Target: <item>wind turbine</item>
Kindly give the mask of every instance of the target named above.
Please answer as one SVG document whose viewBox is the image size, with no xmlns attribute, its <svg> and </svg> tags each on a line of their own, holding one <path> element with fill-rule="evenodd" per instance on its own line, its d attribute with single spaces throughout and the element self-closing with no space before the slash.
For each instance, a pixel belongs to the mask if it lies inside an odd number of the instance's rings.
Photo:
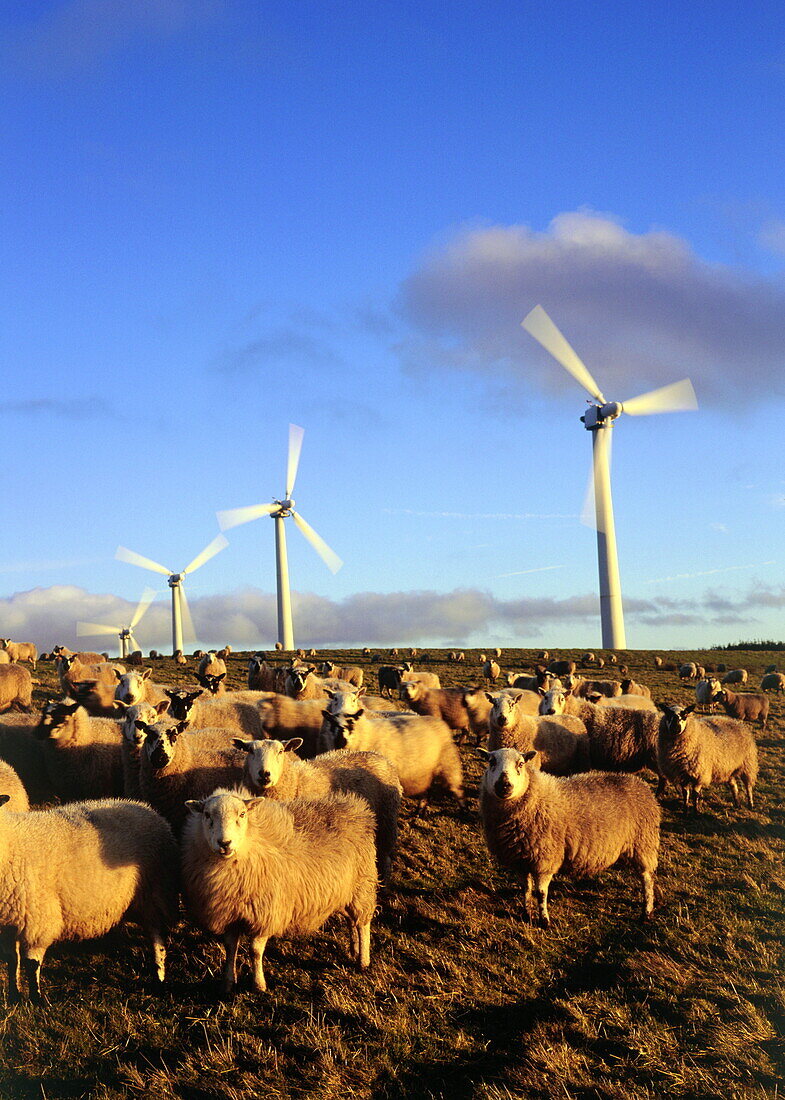
<svg viewBox="0 0 785 1100">
<path fill-rule="evenodd" d="M 175 573 L 164 566 L 122 546 L 118 547 L 115 554 L 116 559 L 166 576 L 172 592 L 172 623 L 173 655 L 178 650 L 183 651 L 183 622 L 190 637 L 195 637 L 195 632 L 183 585 L 183 581 L 186 575 L 195 571 L 228 545 L 228 540 L 221 534 L 215 537 L 180 573 Z"/>
<path fill-rule="evenodd" d="M 643 394 L 623 403 L 613 401 L 607 402 L 594 378 L 542 307 L 537 304 L 521 324 L 584 388 L 593 398 L 581 419 L 586 429 L 592 433 L 594 494 L 597 535 L 602 641 L 603 648 L 626 649 L 626 644 L 610 481 L 611 431 L 613 421 L 623 413 L 633 416 L 698 409 L 697 401 L 691 381 L 685 379 Z"/>
<path fill-rule="evenodd" d="M 304 429 L 290 423 L 286 480 L 284 497 L 269 504 L 262 504 L 218 512 L 217 517 L 222 531 L 267 515 L 273 516 L 275 523 L 278 627 L 278 639 L 285 651 L 294 650 L 294 642 L 284 520 L 291 516 L 295 523 L 334 575 L 341 567 L 343 562 L 295 509 L 295 502 L 292 497 L 299 461 Z"/>
<path fill-rule="evenodd" d="M 136 610 L 127 626 L 118 626 L 88 622 L 77 622 L 76 632 L 77 636 L 117 635 L 119 637 L 121 658 L 126 658 L 130 653 L 140 648 L 137 642 L 133 632 L 154 599 L 156 594 L 155 589 L 145 588 Z"/>
</svg>

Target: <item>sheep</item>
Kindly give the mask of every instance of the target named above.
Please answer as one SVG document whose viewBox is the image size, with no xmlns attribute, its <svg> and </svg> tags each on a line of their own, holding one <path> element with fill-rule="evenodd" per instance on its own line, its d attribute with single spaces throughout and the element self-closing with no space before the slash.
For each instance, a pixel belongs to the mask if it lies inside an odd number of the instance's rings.
<svg viewBox="0 0 785 1100">
<path fill-rule="evenodd" d="M 334 913 L 344 913 L 350 922 L 352 953 L 360 969 L 370 965 L 370 927 L 376 904 L 376 879 L 373 816 L 367 804 L 354 794 L 333 795 L 321 800 L 279 803 L 263 798 L 245 799 L 235 792 L 220 789 L 204 800 L 190 800 L 182 845 L 182 877 L 185 900 L 191 919 L 206 931 L 222 938 L 226 956 L 219 992 L 229 997 L 237 981 L 236 956 L 243 932 L 251 935 L 254 989 L 260 993 L 268 989 L 262 964 L 265 947 L 269 937 L 316 932 Z"/>
<path fill-rule="evenodd" d="M 418 652 L 417 648 L 410 648 L 409 653 L 409 657 L 411 658 L 415 658 L 418 656 Z"/>
<path fill-rule="evenodd" d="M 185 734 L 186 722 L 177 722 L 170 717 L 152 724 L 137 720 L 136 726 L 146 735 L 140 761 L 139 780 L 142 797 L 169 821 L 176 834 L 180 833 L 187 815 L 185 800 L 194 797 L 205 797 L 217 787 L 239 783 L 242 775 L 243 756 L 233 745 L 226 731 L 221 729 L 204 729 Z"/>
<path fill-rule="evenodd" d="M 746 684 L 748 680 L 748 673 L 746 669 L 740 668 L 731 670 L 725 673 L 721 681 L 721 685 L 732 684 Z"/>
<path fill-rule="evenodd" d="M 165 701 L 154 706 L 147 703 L 142 703 L 130 705 L 120 704 L 123 715 L 120 725 L 122 740 L 121 753 L 124 797 L 134 799 L 142 798 L 139 777 L 141 755 L 146 735 L 144 731 L 136 726 L 137 720 L 152 725 L 167 712 L 167 702 Z"/>
<path fill-rule="evenodd" d="M 326 699 L 326 691 L 321 680 L 315 674 L 316 670 L 314 666 L 307 666 L 302 668 L 291 667 L 287 672 L 285 684 L 285 694 L 296 700 L 311 699 Z"/>
<path fill-rule="evenodd" d="M 658 767 L 657 743 L 658 716 L 655 710 L 635 709 L 623 704 L 625 699 L 604 699 L 604 705 L 598 706 L 590 700 L 583 700 L 552 690 L 542 697 L 539 710 L 542 715 L 572 714 L 581 719 L 586 728 L 589 739 L 591 766 L 604 771 L 635 772 L 647 767 L 659 775 L 657 794 L 662 795 L 666 781 Z"/>
<path fill-rule="evenodd" d="M 205 657 L 205 651 L 201 649 L 196 649 L 192 655 L 193 659 L 200 660 Z"/>
<path fill-rule="evenodd" d="M 736 693 L 727 688 L 723 690 L 721 688 L 712 698 L 712 702 L 719 702 L 728 716 L 749 722 L 758 721 L 762 729 L 766 729 L 768 718 L 770 701 L 767 695 L 750 693 Z"/>
<path fill-rule="evenodd" d="M 449 728 L 458 734 L 458 739 L 462 740 L 468 733 L 470 726 L 469 716 L 464 700 L 464 691 L 460 688 L 428 688 L 418 682 L 407 681 L 401 684 L 401 697 L 414 712 L 420 715 L 428 715 L 442 719 Z"/>
<path fill-rule="evenodd" d="M 31 713 L 32 707 L 32 678 L 29 671 L 21 665 L 12 663 L 7 665 L 0 665 L 0 711 L 6 711 L 12 708 L 27 713 Z"/>
<path fill-rule="evenodd" d="M 174 655 L 174 659 L 176 664 L 182 666 L 187 665 L 187 660 L 183 653 L 182 649 L 176 649 Z"/>
<path fill-rule="evenodd" d="M 693 662 L 687 662 L 678 667 L 678 672 L 680 680 L 693 679 L 698 679 L 697 672 L 697 665 Z"/>
<path fill-rule="evenodd" d="M 654 907 L 654 877 L 657 870 L 661 813 L 657 801 L 648 786 L 637 777 L 603 772 L 592 772 L 557 778 L 538 769 L 536 750 L 522 754 L 512 747 L 489 752 L 478 750 L 487 763 L 480 787 L 480 816 L 486 845 L 497 862 L 523 876 L 528 919 L 533 883 L 540 927 L 549 927 L 548 890 L 552 877 L 562 869 L 574 876 L 594 875 L 614 865 L 622 856 L 629 859 L 641 877 L 643 892 L 642 920 L 651 920 Z"/>
<path fill-rule="evenodd" d="M 197 668 L 198 675 L 203 676 L 207 675 L 216 676 L 227 673 L 225 661 L 214 651 L 210 651 L 202 657 Z"/>
<path fill-rule="evenodd" d="M 475 744 L 479 745 L 488 735 L 488 720 L 492 704 L 489 700 L 489 694 L 481 687 L 472 687 L 463 692 L 463 702 L 469 717 L 469 728 L 475 739 Z M 508 694 L 514 697 L 523 695 L 527 698 L 533 694 L 516 689 L 508 688 L 497 694 Z M 534 709 L 529 713 L 536 713 L 539 705 L 539 696 L 534 696 Z"/>
<path fill-rule="evenodd" d="M 623 691 L 621 683 L 617 680 L 590 680 L 582 679 L 573 684 L 571 694 L 576 697 L 581 698 L 588 698 L 594 694 L 600 695 L 607 698 L 621 697 Z"/>
<path fill-rule="evenodd" d="M 492 650 L 493 655 L 497 660 L 501 658 L 502 654 L 502 649 L 497 647 Z"/>
<path fill-rule="evenodd" d="M 177 920 L 179 884 L 178 851 L 170 827 L 156 812 L 142 803 L 119 800 L 95 800 L 27 813 L 0 812 L 0 927 L 15 938 L 9 965 L 9 1000 L 16 1001 L 20 996 L 20 953 L 26 973 L 31 1000 L 42 1001 L 40 975 L 46 951 L 56 941 L 90 939 L 104 934 L 129 915 L 141 924 L 151 940 L 157 981 L 165 981 L 166 937 Z"/>
<path fill-rule="evenodd" d="M 427 688 L 437 690 L 441 688 L 441 684 L 438 674 L 430 672 L 418 671 L 414 671 L 410 665 L 404 665 L 399 671 L 399 677 L 400 681 L 399 690 L 399 696 L 403 683 L 418 683 Z"/>
<path fill-rule="evenodd" d="M 598 669 L 604 669 L 606 662 L 604 657 L 599 654 L 596 660 L 596 665 Z"/>
<path fill-rule="evenodd" d="M 117 716 L 119 702 L 115 697 L 116 680 L 113 675 L 111 682 L 106 680 L 88 679 L 81 681 L 74 682 L 66 693 L 71 696 L 84 707 L 91 716 L 112 717 Z"/>
<path fill-rule="evenodd" d="M 20 778 L 12 766 L 0 758 L 0 803 L 7 812 L 22 813 L 29 811 L 29 801 L 27 792 Z"/>
<path fill-rule="evenodd" d="M 76 654 L 61 654 L 57 659 L 56 667 L 61 687 L 64 695 L 72 694 L 76 684 L 90 681 L 113 689 L 116 683 L 116 669 L 120 669 L 120 675 L 125 670 L 120 666 L 114 666 L 102 660 L 95 662 L 82 662 Z"/>
<path fill-rule="evenodd" d="M 656 654 L 653 658 L 653 663 L 655 668 L 661 668 L 663 664 L 663 658 Z"/>
<path fill-rule="evenodd" d="M 722 689 L 719 680 L 715 677 L 711 676 L 702 678 L 696 685 L 695 692 L 696 703 L 701 706 L 705 706 L 712 710 L 714 709 L 713 702 L 714 696 Z"/>
<path fill-rule="evenodd" d="M 162 686 L 154 683 L 151 678 L 152 670 L 146 667 L 139 672 L 114 673 L 116 677 L 115 698 L 119 701 L 131 705 L 143 702 L 155 704 L 164 700 L 166 689 Z"/>
<path fill-rule="evenodd" d="M 261 703 L 265 703 L 272 692 L 234 692 L 215 697 L 204 697 L 204 690 L 164 689 L 170 715 L 180 722 L 185 722 L 190 729 L 215 728 L 253 738 L 263 738 Z"/>
<path fill-rule="evenodd" d="M 249 659 L 247 688 L 250 690 L 273 691 L 284 694 L 286 671 L 285 667 L 269 665 L 261 656 L 255 655 Z"/>
<path fill-rule="evenodd" d="M 628 694 L 610 698 L 596 693 L 589 696 L 589 701 L 593 702 L 595 705 L 603 707 L 652 711 L 656 711 L 656 707 L 650 696 L 645 696 L 633 694 Z"/>
<path fill-rule="evenodd" d="M 399 651 L 397 648 L 393 648 L 388 651 L 388 656 L 392 658 L 397 658 L 399 655 Z"/>
<path fill-rule="evenodd" d="M 762 691 L 773 691 L 779 693 L 785 692 L 785 674 L 777 672 L 768 673 L 762 678 L 760 686 Z"/>
<path fill-rule="evenodd" d="M 11 660 L 9 655 L 7 651 L 3 649 L 0 649 L 0 664 L 10 664 Z"/>
<path fill-rule="evenodd" d="M 627 695 L 636 695 L 651 698 L 651 689 L 647 686 L 625 677 L 621 682 L 620 686 L 621 690 L 620 693 L 622 696 Z"/>
<path fill-rule="evenodd" d="M 607 660 L 608 664 L 613 665 L 618 665 L 618 656 L 612 653 L 608 655 Z"/>
<path fill-rule="evenodd" d="M 391 697 L 393 692 L 399 690 L 401 681 L 400 676 L 400 672 L 397 667 L 389 665 L 380 665 L 378 672 L 378 677 L 379 693 L 383 696 L 387 695 Z"/>
<path fill-rule="evenodd" d="M 377 869 L 380 881 L 387 882 L 397 842 L 399 809 L 403 791 L 396 770 L 386 758 L 377 753 L 339 750 L 321 755 L 313 761 L 299 760 L 293 751 L 300 747 L 300 738 L 284 742 L 234 739 L 234 745 L 246 753 L 243 774 L 244 785 L 252 792 L 275 800 L 288 802 L 296 798 L 317 799 L 337 792 L 357 794 L 367 802 L 374 814 Z"/>
<path fill-rule="evenodd" d="M 22 661 L 29 661 L 34 669 L 36 666 L 38 655 L 37 648 L 33 643 L 27 642 L 14 642 L 9 639 L 0 639 L 0 645 L 4 651 L 8 652 L 10 663 L 18 663 Z"/>
<path fill-rule="evenodd" d="M 51 701 L 44 706 L 35 735 L 43 741 L 43 754 L 48 776 L 52 786 L 63 802 L 78 801 L 83 799 L 120 797 L 123 792 L 122 738 L 119 722 L 112 719 L 91 717 L 78 703 L 67 699 L 59 702 Z"/>
<path fill-rule="evenodd" d="M 589 651 L 584 653 L 581 659 L 581 666 L 586 667 L 595 664 L 597 658 L 594 652 Z"/>
<path fill-rule="evenodd" d="M 227 644 L 220 650 L 216 654 L 217 658 L 225 662 L 232 653 L 232 647 Z"/>
<path fill-rule="evenodd" d="M 363 647 L 362 651 L 362 655 L 366 657 L 370 657 L 371 651 L 369 647 Z"/>
<path fill-rule="evenodd" d="M 149 659 L 153 660 L 158 659 L 162 656 L 156 649 L 151 649 L 149 652 Z"/>
<path fill-rule="evenodd" d="M 488 750 L 493 751 L 500 748 L 511 747 L 523 752 L 535 749 L 540 752 L 540 764 L 544 770 L 556 775 L 564 775 L 587 770 L 589 766 L 589 743 L 584 723 L 574 716 L 547 717 L 526 715 L 519 707 L 520 701 L 502 694 L 496 697 L 488 695 L 493 704 L 488 722 L 489 729 Z"/>
<path fill-rule="evenodd" d="M 499 678 L 501 671 L 500 667 L 496 661 L 492 659 L 486 659 L 482 668 L 482 674 L 489 682 L 493 683 Z"/>
<path fill-rule="evenodd" d="M 0 758 L 12 767 L 19 776 L 32 803 L 41 803 L 53 800 L 56 795 L 48 775 L 42 744 L 36 735 L 38 716 L 0 716 Z"/>
<path fill-rule="evenodd" d="M 283 651 L 283 645 L 284 644 L 279 641 L 277 641 L 274 646 L 275 651 L 279 652 Z"/>
<path fill-rule="evenodd" d="M 363 686 L 364 672 L 359 666 L 347 666 L 341 667 L 329 661 L 325 661 L 320 665 L 319 672 L 322 677 L 338 679 L 347 683 L 359 689 Z"/>
<path fill-rule="evenodd" d="M 296 701 L 285 695 L 268 693 L 266 698 L 258 704 L 261 722 L 262 731 L 256 738 L 273 738 L 281 740 L 297 736 L 304 741 L 297 755 L 307 759 L 316 756 L 323 715 L 324 699 Z"/>
<path fill-rule="evenodd" d="M 576 661 L 571 660 L 552 660 L 547 666 L 547 670 L 557 676 L 567 676 L 575 673 L 577 669 Z"/>
<path fill-rule="evenodd" d="M 376 751 L 387 757 L 397 770 L 404 794 L 420 799 L 418 809 L 423 810 L 427 804 L 427 793 L 437 778 L 451 791 L 461 807 L 464 803 L 463 780 L 460 757 L 448 726 L 439 718 L 402 713 L 381 716 L 370 714 L 360 705 L 357 696 L 349 695 L 341 698 L 350 704 L 323 710 L 323 722 L 319 746 L 324 750 L 339 748 Z"/>
<path fill-rule="evenodd" d="M 769 674 L 777 672 L 776 664 L 769 664 L 765 670 L 765 674 Z"/>
<path fill-rule="evenodd" d="M 540 688 L 548 690 L 555 685 L 556 678 L 541 666 L 539 666 L 533 675 L 522 674 L 513 672 L 507 674 L 506 678 L 508 686 L 519 689 L 534 692 L 538 692 Z"/>
<path fill-rule="evenodd" d="M 134 650 L 127 659 L 128 664 L 134 667 L 140 667 L 143 663 L 143 655 L 141 650 Z"/>
<path fill-rule="evenodd" d="M 758 767 L 757 750 L 753 735 L 743 722 L 730 718 L 694 717 L 695 703 L 682 708 L 660 703 L 662 712 L 658 732 L 658 762 L 661 773 L 682 788 L 684 810 L 698 813 L 702 789 L 712 783 L 723 782 L 729 784 L 735 804 L 739 805 L 738 779 L 743 782 L 749 808 L 753 809 L 753 788 L 757 778 Z"/>
<path fill-rule="evenodd" d="M 212 697 L 223 696 L 228 692 L 225 683 L 226 672 L 216 676 L 208 674 L 201 675 L 196 672 L 196 678 L 201 687 Z"/>
</svg>

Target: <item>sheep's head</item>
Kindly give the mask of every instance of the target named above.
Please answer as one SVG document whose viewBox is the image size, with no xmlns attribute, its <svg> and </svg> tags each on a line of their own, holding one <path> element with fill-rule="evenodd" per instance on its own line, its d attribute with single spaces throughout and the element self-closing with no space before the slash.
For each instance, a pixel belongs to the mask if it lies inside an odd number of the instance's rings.
<svg viewBox="0 0 785 1100">
<path fill-rule="evenodd" d="M 219 675 L 201 674 L 197 673 L 196 677 L 199 684 L 208 691 L 211 695 L 215 695 L 219 693 L 226 676 L 225 672 Z"/>
<path fill-rule="evenodd" d="M 164 689 L 164 692 L 167 696 L 169 700 L 169 709 L 172 716 L 180 721 L 188 721 L 191 711 L 197 699 L 204 694 L 202 689 L 190 692 L 183 689 L 174 690 Z"/>
<path fill-rule="evenodd" d="M 145 683 L 151 675 L 151 669 L 145 668 L 138 672 L 120 673 L 118 669 L 113 670 L 118 681 L 115 691 L 115 699 L 132 706 L 143 701 L 146 692 Z"/>
<path fill-rule="evenodd" d="M 680 738 L 686 728 L 688 716 L 695 710 L 696 704 L 680 707 L 662 703 L 657 703 L 658 708 L 662 711 L 659 729 L 660 734 L 664 739 L 674 742 Z"/>
<path fill-rule="evenodd" d="M 244 776 L 255 790 L 265 790 L 278 784 L 286 764 L 286 754 L 297 750 L 303 743 L 302 738 L 297 737 L 283 742 L 276 740 L 262 740 L 244 741 L 240 738 L 233 738 L 233 746 L 248 753 L 244 768 Z"/>
<path fill-rule="evenodd" d="M 503 748 L 490 753 L 483 749 L 477 749 L 478 753 L 486 762 L 486 770 L 482 779 L 482 788 L 502 802 L 523 796 L 529 785 L 531 769 L 538 765 L 539 753 L 535 750 L 522 753 L 512 748 Z"/>
<path fill-rule="evenodd" d="M 297 695 L 304 690 L 308 678 L 311 674 L 312 670 L 308 668 L 301 668 L 291 668 L 288 674 L 288 678 L 290 682 L 292 691 Z"/>
<path fill-rule="evenodd" d="M 552 688 L 547 691 L 540 689 L 541 700 L 538 709 L 539 715 L 559 715 L 564 713 L 566 706 L 566 696 L 563 690 L 556 688 Z"/>
<path fill-rule="evenodd" d="M 423 697 L 425 690 L 422 684 L 414 681 L 402 681 L 399 693 L 401 699 L 410 704 L 419 700 Z"/>
<path fill-rule="evenodd" d="M 248 811 L 262 800 L 258 798 L 245 799 L 236 793 L 225 791 L 218 791 L 205 800 L 187 800 L 185 804 L 190 813 L 201 817 L 201 821 L 203 834 L 211 850 L 222 859 L 234 858 L 242 847 L 247 830 Z"/>
<path fill-rule="evenodd" d="M 151 765 L 156 770 L 161 770 L 169 765 L 174 757 L 177 738 L 187 728 L 187 724 L 183 722 L 172 724 L 165 722 L 150 724 L 136 719 L 135 725 L 145 736 L 144 747 Z"/>
<path fill-rule="evenodd" d="M 495 696 L 488 693 L 488 699 L 492 701 L 492 708 L 489 720 L 499 728 L 504 728 L 513 722 L 515 711 L 515 700 L 509 695 L 505 693 L 501 693 Z"/>
<path fill-rule="evenodd" d="M 44 707 L 36 731 L 36 735 L 41 738 L 49 738 L 55 740 L 59 738 L 63 731 L 80 706 L 79 701 L 73 702 L 67 699 L 61 701 L 49 700 Z"/>
<path fill-rule="evenodd" d="M 118 707 L 124 712 L 121 725 L 121 734 L 130 747 L 140 750 L 146 739 L 146 733 L 143 728 L 137 727 L 137 721 L 152 726 L 166 711 L 168 703 L 164 701 L 154 706 L 148 703 L 130 705 L 118 703 Z"/>
<path fill-rule="evenodd" d="M 335 748 L 343 748 L 349 745 L 350 739 L 355 732 L 357 724 L 366 711 L 359 706 L 354 713 L 348 713 L 344 710 L 333 712 L 327 709 L 322 711 L 324 722 L 329 730 Z M 344 698 L 351 699 L 353 695 L 347 694 Z"/>
</svg>

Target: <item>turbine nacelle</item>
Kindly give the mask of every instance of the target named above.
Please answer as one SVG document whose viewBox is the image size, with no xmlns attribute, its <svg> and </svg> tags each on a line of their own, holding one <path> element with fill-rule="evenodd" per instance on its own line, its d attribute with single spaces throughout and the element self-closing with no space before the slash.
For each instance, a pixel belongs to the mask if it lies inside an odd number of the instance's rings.
<svg viewBox="0 0 785 1100">
<path fill-rule="evenodd" d="M 184 573 L 177 573 L 169 576 L 168 580 L 168 584 L 170 588 L 174 588 L 180 585 L 183 579 Z"/>
<path fill-rule="evenodd" d="M 278 505 L 279 509 L 275 512 L 271 513 L 272 518 L 283 518 L 291 515 L 295 507 L 295 501 L 290 498 L 282 500 L 275 500 L 274 503 Z"/>
<path fill-rule="evenodd" d="M 608 402 L 602 405 L 590 404 L 585 414 L 580 418 L 587 430 L 592 431 L 605 426 L 606 422 L 609 422 L 619 417 L 623 411 L 623 405 L 618 402 Z"/>
</svg>

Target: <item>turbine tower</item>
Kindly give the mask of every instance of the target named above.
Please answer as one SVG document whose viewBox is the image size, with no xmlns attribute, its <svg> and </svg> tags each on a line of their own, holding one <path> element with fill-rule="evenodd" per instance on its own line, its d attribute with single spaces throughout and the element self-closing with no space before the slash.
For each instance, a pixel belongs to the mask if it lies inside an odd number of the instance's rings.
<svg viewBox="0 0 785 1100">
<path fill-rule="evenodd" d="M 116 559 L 166 576 L 172 592 L 172 634 L 173 656 L 178 650 L 183 651 L 183 622 L 187 633 L 191 638 L 195 637 L 192 618 L 186 597 L 183 582 L 186 575 L 195 571 L 228 545 L 228 541 L 222 534 L 217 536 L 179 573 L 175 573 L 158 563 L 122 546 L 118 547 L 115 554 Z"/>
<path fill-rule="evenodd" d="M 583 387 L 593 399 L 581 419 L 587 431 L 592 432 L 593 476 L 597 538 L 602 638 L 602 648 L 625 649 L 626 643 L 610 480 L 611 434 L 613 422 L 623 413 L 633 416 L 698 409 L 697 401 L 691 381 L 685 379 L 646 393 L 625 402 L 607 402 L 594 378 L 542 307 L 538 305 L 523 320 L 522 325 Z"/>
<path fill-rule="evenodd" d="M 119 626 L 86 622 L 77 622 L 76 632 L 78 637 L 109 635 L 117 635 L 119 639 L 120 657 L 124 659 L 133 651 L 140 648 L 137 642 L 133 632 L 154 599 L 156 594 L 154 589 L 146 588 L 143 593 L 135 612 L 127 626 Z"/>
<path fill-rule="evenodd" d="M 304 429 L 290 423 L 286 480 L 284 497 L 269 504 L 262 504 L 218 512 L 217 517 L 222 531 L 267 515 L 275 520 L 276 571 L 277 587 L 278 639 L 285 651 L 293 651 L 294 645 L 286 539 L 284 522 L 289 516 L 334 575 L 342 567 L 342 561 L 295 509 L 295 502 L 292 497 L 299 462 Z"/>
</svg>

